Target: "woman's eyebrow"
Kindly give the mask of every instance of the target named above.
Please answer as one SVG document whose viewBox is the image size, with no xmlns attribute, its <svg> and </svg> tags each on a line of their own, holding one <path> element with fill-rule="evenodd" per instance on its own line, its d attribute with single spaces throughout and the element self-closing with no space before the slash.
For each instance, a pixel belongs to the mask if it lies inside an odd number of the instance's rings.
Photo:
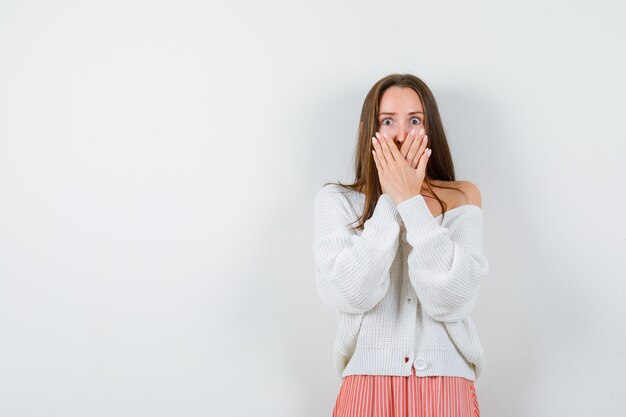
<svg viewBox="0 0 626 417">
<path fill-rule="evenodd" d="M 398 113 L 392 112 L 380 112 L 379 115 L 395 115 Z M 419 111 L 416 111 L 408 113 L 409 115 L 416 114 L 423 114 L 423 112 Z"/>
</svg>

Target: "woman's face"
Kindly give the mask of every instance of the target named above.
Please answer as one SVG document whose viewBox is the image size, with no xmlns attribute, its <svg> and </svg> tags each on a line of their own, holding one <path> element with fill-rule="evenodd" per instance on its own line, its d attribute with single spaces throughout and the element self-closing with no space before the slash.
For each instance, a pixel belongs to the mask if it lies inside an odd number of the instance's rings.
<svg viewBox="0 0 626 417">
<path fill-rule="evenodd" d="M 411 130 L 414 128 L 417 134 L 421 128 L 425 128 L 423 123 L 424 119 L 424 112 L 421 101 L 417 93 L 411 87 L 405 87 L 393 86 L 384 91 L 379 107 L 378 122 L 378 131 L 394 141 L 399 148 Z"/>
</svg>

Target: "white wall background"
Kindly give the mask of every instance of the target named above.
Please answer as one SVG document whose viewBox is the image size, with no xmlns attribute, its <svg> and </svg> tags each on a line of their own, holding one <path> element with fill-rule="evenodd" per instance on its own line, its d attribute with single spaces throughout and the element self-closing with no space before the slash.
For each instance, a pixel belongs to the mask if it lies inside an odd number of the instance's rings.
<svg viewBox="0 0 626 417">
<path fill-rule="evenodd" d="M 330 416 L 341 382 L 331 366 L 336 314 L 322 305 L 315 290 L 311 252 L 313 196 L 325 180 L 349 181 L 360 107 L 372 83 L 391 72 L 411 72 L 425 80 L 438 100 L 460 179 L 474 181 L 482 191 L 486 225 L 486 253 L 492 267 L 473 315 L 486 350 L 485 370 L 477 385 L 482 416 L 622 416 L 626 393 L 625 216 L 626 151 L 623 4 L 617 1 L 321 2 L 88 1 L 1 1 L 0 6 L 0 416 Z"/>
</svg>

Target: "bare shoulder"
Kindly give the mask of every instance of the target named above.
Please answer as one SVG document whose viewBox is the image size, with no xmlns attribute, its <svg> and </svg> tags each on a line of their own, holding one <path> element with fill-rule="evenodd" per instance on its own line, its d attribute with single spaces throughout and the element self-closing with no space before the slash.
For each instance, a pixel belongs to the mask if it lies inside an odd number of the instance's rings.
<svg viewBox="0 0 626 417">
<path fill-rule="evenodd" d="M 461 197 L 463 202 L 461 202 L 457 205 L 470 204 L 475 205 L 482 208 L 481 198 L 481 194 L 479 189 L 476 184 L 466 180 L 464 181 L 456 181 L 455 184 L 456 186 L 467 194 L 467 196 L 463 195 Z"/>
<path fill-rule="evenodd" d="M 479 188 L 472 182 L 465 180 L 454 181 L 432 180 L 428 182 L 437 188 L 437 195 L 446 202 L 448 210 L 459 206 L 471 204 L 482 208 L 481 201 L 481 196 Z M 426 192 L 421 193 L 428 198 L 428 202 L 431 212 L 435 213 L 439 211 L 439 206 L 430 192 Z"/>
</svg>

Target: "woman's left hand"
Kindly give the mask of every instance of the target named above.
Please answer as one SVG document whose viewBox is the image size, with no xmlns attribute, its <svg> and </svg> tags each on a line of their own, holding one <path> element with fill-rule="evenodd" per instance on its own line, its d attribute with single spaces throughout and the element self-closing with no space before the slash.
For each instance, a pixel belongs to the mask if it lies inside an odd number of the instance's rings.
<svg viewBox="0 0 626 417">
<path fill-rule="evenodd" d="M 407 161 L 395 144 L 384 134 L 376 133 L 378 139 L 374 137 L 372 139 L 375 150 L 372 151 L 383 193 L 389 194 L 397 205 L 398 204 L 419 194 L 425 175 L 427 162 L 430 155 L 430 149 L 425 148 L 426 141 L 422 142 L 413 141 L 411 148 L 418 145 L 418 161 L 417 168 L 412 168 L 411 164 Z"/>
</svg>

